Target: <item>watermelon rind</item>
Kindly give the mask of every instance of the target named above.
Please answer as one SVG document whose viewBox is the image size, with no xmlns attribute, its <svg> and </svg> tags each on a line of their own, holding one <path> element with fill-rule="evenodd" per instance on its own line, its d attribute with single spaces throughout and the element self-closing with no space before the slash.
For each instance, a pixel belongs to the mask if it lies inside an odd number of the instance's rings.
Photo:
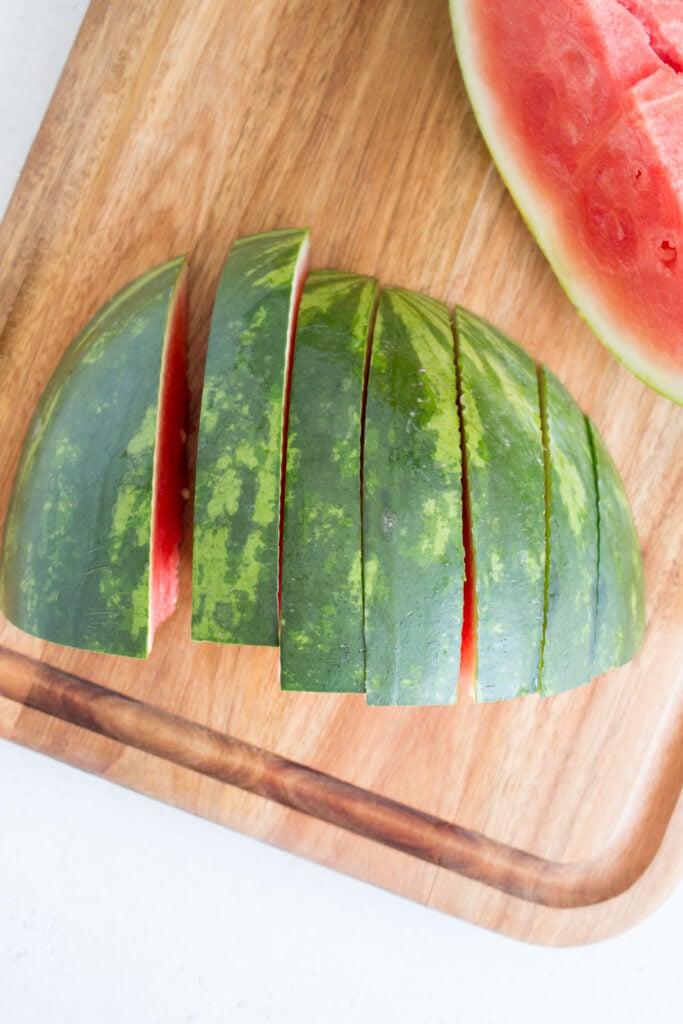
<svg viewBox="0 0 683 1024">
<path fill-rule="evenodd" d="M 308 230 L 286 229 L 238 239 L 230 250 L 219 281 L 212 318 L 205 370 L 200 420 L 195 493 L 193 564 L 192 635 L 194 640 L 269 646 L 278 645 L 278 609 L 281 466 L 285 396 L 297 301 L 308 252 Z"/>
<path fill-rule="evenodd" d="M 464 552 L 462 530 L 461 457 L 452 320 L 446 307 L 425 295 L 400 289 L 386 289 L 381 292 L 373 338 L 367 391 L 363 462 L 363 563 L 366 658 L 366 699 L 369 705 L 452 704 L 456 701 L 463 613 Z"/>
<path fill-rule="evenodd" d="M 599 432 L 588 417 L 587 422 L 594 460 L 598 506 L 598 584 L 595 640 L 592 675 L 596 676 L 631 660 L 640 650 L 644 641 L 646 620 L 645 585 L 641 551 L 628 499 L 618 470 Z"/>
<path fill-rule="evenodd" d="M 592 450 L 584 414 L 562 383 L 545 365 L 538 369 L 545 444 L 547 517 L 546 616 L 542 661 L 541 694 L 545 696 L 565 691 L 590 681 L 593 674 L 593 653 L 597 600 L 598 566 L 598 508 Z"/>
<path fill-rule="evenodd" d="M 538 692 L 544 609 L 546 540 L 544 456 L 536 366 L 530 356 L 499 329 L 459 306 L 455 313 L 456 340 L 471 522 L 471 542 L 474 550 L 476 606 L 476 671 L 475 700 L 495 701 Z"/>
<path fill-rule="evenodd" d="M 377 293 L 377 282 L 354 274 L 323 270 L 311 273 L 306 282 L 299 311 L 290 396 L 286 460 L 282 563 L 280 642 L 281 685 L 283 689 L 334 692 L 363 692 L 365 685 L 361 536 L 360 481 L 361 421 L 366 350 Z"/>
<path fill-rule="evenodd" d="M 154 467 L 163 365 L 171 312 L 186 260 L 181 256 L 147 272 L 124 288 L 91 319 L 62 357 L 38 405 L 27 434 L 7 516 L 0 568 L 0 607 L 10 621 L 25 632 L 62 645 L 132 657 L 146 657 L 150 646 L 150 566 Z"/>
<path fill-rule="evenodd" d="M 599 256 L 589 243 L 578 248 L 579 221 L 587 211 L 583 208 L 571 214 L 561 212 L 544 177 L 554 158 L 549 156 L 541 173 L 531 170 L 524 157 L 524 145 L 504 104 L 505 94 L 499 97 L 487 73 L 483 52 L 486 17 L 491 10 L 509 23 L 514 16 L 503 1 L 485 6 L 477 0 L 449 0 L 455 45 L 463 79 L 479 128 L 504 183 L 553 270 L 562 288 L 594 333 L 622 364 L 656 391 L 682 405 L 683 401 L 683 351 L 669 309 L 681 308 L 680 272 L 670 264 L 656 264 L 654 243 L 650 262 L 659 266 L 659 280 L 670 283 L 669 299 L 653 303 L 647 286 L 634 277 L 619 254 L 619 242 L 629 225 L 619 226 L 620 206 L 625 202 L 623 190 L 614 197 L 614 207 L 594 210 L 607 233 L 614 232 L 612 262 L 603 250 Z M 623 166 L 627 159 L 633 162 L 631 202 L 638 202 L 638 189 L 643 194 L 641 213 L 645 218 L 653 205 L 644 190 L 650 188 L 668 222 L 660 240 L 674 257 L 681 232 L 683 194 L 675 170 L 668 169 L 671 180 L 665 180 L 660 168 L 650 174 L 639 165 L 638 132 L 648 132 L 655 146 L 660 129 L 654 122 L 651 127 L 643 116 L 648 101 L 640 95 L 642 83 L 631 84 L 628 102 L 624 99 L 621 120 L 633 140 L 623 152 L 618 141 L 610 142 L 602 127 L 589 129 L 583 155 L 577 155 L 580 170 L 585 158 L 595 162 L 594 181 L 601 205 L 610 188 L 608 171 L 600 163 L 597 147 L 604 144 L 612 162 Z M 558 37 L 553 44 L 557 58 L 553 66 L 535 66 L 531 59 L 528 68 L 510 70 L 514 74 L 554 76 L 560 98 L 563 93 L 560 48 L 565 41 Z M 555 126 L 574 142 L 591 117 L 590 100 L 583 110 L 567 111 L 566 126 L 558 114 Z M 643 312 L 638 324 L 624 312 L 615 290 L 618 281 L 622 291 L 638 297 Z M 578 25 L 592 14 L 584 2 L 573 11 L 567 4 L 567 17 Z M 593 68 L 583 70 L 585 96 L 592 84 Z M 644 54 L 635 54 L 644 62 L 641 74 L 655 78 Z M 581 54 L 565 57 L 579 74 Z M 615 11 L 628 19 L 628 11 L 614 3 Z M 669 132 L 669 142 L 681 148 L 676 135 Z M 636 237 L 640 252 L 650 242 Z M 650 107 L 654 121 L 659 117 L 656 104 Z M 662 67 L 662 73 L 676 79 L 670 68 Z M 674 340 L 662 343 L 663 330 Z M 507 65 L 500 59 L 494 62 L 499 70 Z M 543 30 L 534 14 L 536 33 Z M 643 48 L 647 51 L 647 35 L 643 33 Z M 594 174 L 587 165 L 580 173 Z M 616 40 L 610 49 L 620 52 Z M 659 63 L 652 50 L 652 65 Z M 683 111 L 683 94 L 677 103 Z M 615 122 L 605 127 L 618 130 Z M 680 123 L 671 113 L 670 122 Z"/>
</svg>

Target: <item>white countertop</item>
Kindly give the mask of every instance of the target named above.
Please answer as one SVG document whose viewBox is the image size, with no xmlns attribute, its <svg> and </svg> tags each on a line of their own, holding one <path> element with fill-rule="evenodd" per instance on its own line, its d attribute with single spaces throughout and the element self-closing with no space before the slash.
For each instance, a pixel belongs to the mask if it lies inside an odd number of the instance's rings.
<svg viewBox="0 0 683 1024">
<path fill-rule="evenodd" d="M 374 1022 L 440 1024 L 545 1021 L 561 1024 L 674 1024 L 683 1018 L 683 979 L 680 955 L 683 887 L 644 922 L 620 937 L 578 949 L 547 949 L 514 942 L 339 875 L 0 740 L 0 1024 L 224 1024 Z M 85 0 L 1 0 L 0 19 L 0 213 L 4 210 L 87 4 Z"/>
</svg>

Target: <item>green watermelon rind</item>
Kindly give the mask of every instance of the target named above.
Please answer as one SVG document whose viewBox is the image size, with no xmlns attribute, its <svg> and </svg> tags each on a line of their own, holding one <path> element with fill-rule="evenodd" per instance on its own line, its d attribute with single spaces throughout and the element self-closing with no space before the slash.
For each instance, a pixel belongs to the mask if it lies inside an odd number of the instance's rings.
<svg viewBox="0 0 683 1024">
<path fill-rule="evenodd" d="M 238 239 L 230 251 L 222 272 L 214 305 L 204 379 L 200 419 L 195 494 L 193 561 L 192 634 L 194 640 L 266 646 L 278 646 L 278 595 L 281 467 L 284 406 L 297 292 L 308 256 L 308 230 L 287 229 Z"/>
<path fill-rule="evenodd" d="M 644 642 L 646 623 L 646 602 L 644 574 L 641 552 L 630 506 L 619 472 L 599 432 L 590 418 L 586 417 L 594 461 L 598 509 L 598 586 L 594 652 L 592 675 L 596 676 L 629 662 L 640 650 Z"/>
<path fill-rule="evenodd" d="M 562 239 L 564 235 L 554 205 L 547 200 L 543 190 L 534 187 L 521 162 L 516 160 L 510 142 L 509 131 L 491 93 L 482 82 L 477 61 L 474 34 L 469 28 L 467 10 L 470 0 L 449 0 L 455 47 L 463 78 L 479 128 L 500 175 L 527 226 L 550 264 L 564 292 L 596 336 L 628 370 L 663 396 L 683 405 L 683 370 L 674 375 L 671 369 L 657 366 L 642 353 L 642 342 L 638 336 L 629 331 L 628 325 L 611 315 L 609 304 L 601 302 L 594 288 L 590 269 L 583 275 L 577 266 L 566 258 Z"/>
<path fill-rule="evenodd" d="M 186 259 L 180 256 L 147 272 L 125 287 L 96 313 L 67 350 L 42 395 L 27 434 L 7 516 L 0 569 L 0 607 L 11 622 L 26 633 L 66 646 L 138 658 L 147 656 L 150 644 L 150 568 L 154 467 L 163 370 L 171 313 Z"/>
<path fill-rule="evenodd" d="M 478 701 L 496 701 L 538 692 L 544 616 L 546 537 L 544 453 L 536 366 L 528 354 L 496 327 L 461 307 L 456 307 L 455 329 L 467 471 L 467 487 L 471 511 L 471 530 L 475 566 L 477 667 L 474 698 Z"/>
<path fill-rule="evenodd" d="M 326 692 L 362 692 L 365 687 L 365 652 L 363 624 L 360 482 L 361 420 L 366 350 L 377 292 L 377 282 L 354 274 L 322 270 L 309 274 L 299 308 L 289 407 L 283 534 L 280 638 L 281 689 Z"/>
<path fill-rule="evenodd" d="M 547 554 L 546 563 L 546 608 L 540 693 L 545 696 L 565 691 L 590 681 L 593 674 L 593 655 L 597 600 L 598 568 L 598 510 L 593 456 L 584 414 L 572 397 L 553 373 L 545 366 L 538 367 L 545 446 L 546 468 Z"/>
<path fill-rule="evenodd" d="M 371 352 L 366 407 L 363 462 L 363 562 L 366 659 L 366 701 L 372 705 L 454 704 L 459 674 L 464 566 L 462 520 L 461 459 L 452 320 L 445 306 L 423 295 L 398 288 L 381 291 Z"/>
</svg>

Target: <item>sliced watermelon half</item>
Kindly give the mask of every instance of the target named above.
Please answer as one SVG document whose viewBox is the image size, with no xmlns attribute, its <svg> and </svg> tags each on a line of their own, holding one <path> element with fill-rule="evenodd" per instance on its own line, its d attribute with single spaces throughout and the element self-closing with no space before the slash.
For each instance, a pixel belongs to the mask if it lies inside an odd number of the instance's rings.
<svg viewBox="0 0 683 1024">
<path fill-rule="evenodd" d="M 155 628 L 174 611 L 178 590 L 177 572 L 184 484 L 184 427 L 187 405 L 185 366 L 186 318 L 186 273 L 184 256 L 161 265 L 133 281 L 95 315 L 71 345 L 57 367 L 37 407 L 26 438 L 6 521 L 0 569 L 0 606 L 9 620 L 25 632 L 62 645 L 142 658 L 150 651 Z"/>
<path fill-rule="evenodd" d="M 520 0 L 450 0 L 456 47 L 464 79 L 480 128 L 504 181 L 571 300 L 598 336 L 629 369 L 666 396 L 683 403 L 683 262 L 679 257 L 683 235 L 683 76 L 680 72 L 683 31 L 683 5 L 635 0 L 546 0 L 541 4 Z"/>
</svg>

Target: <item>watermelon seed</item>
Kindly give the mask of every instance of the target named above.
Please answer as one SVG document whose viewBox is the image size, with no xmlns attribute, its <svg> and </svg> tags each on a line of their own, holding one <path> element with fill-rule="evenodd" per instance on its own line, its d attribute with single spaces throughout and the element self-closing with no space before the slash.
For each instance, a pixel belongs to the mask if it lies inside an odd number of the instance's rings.
<svg viewBox="0 0 683 1024">
<path fill-rule="evenodd" d="M 669 240 L 665 239 L 661 243 L 658 249 L 658 254 L 659 258 L 664 265 L 666 269 L 671 270 L 677 259 L 677 249 Z"/>
</svg>

